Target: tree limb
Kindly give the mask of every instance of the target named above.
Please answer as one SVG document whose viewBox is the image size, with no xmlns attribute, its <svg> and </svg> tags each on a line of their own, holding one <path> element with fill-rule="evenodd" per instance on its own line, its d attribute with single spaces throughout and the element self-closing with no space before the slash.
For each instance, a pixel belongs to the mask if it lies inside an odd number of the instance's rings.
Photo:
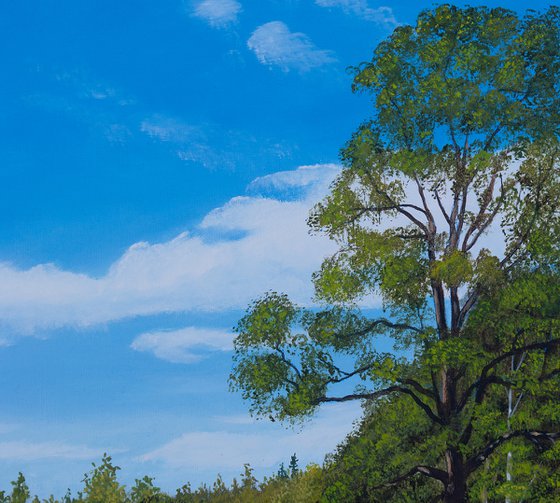
<svg viewBox="0 0 560 503">
<path fill-rule="evenodd" d="M 385 483 L 372 487 L 372 490 L 377 490 L 397 485 L 402 482 L 408 479 L 417 474 L 420 474 L 437 480 L 441 482 L 445 485 L 448 481 L 448 475 L 445 471 L 435 468 L 422 465 L 418 465 L 407 472 Z"/>
<path fill-rule="evenodd" d="M 273 347 L 280 355 L 281 360 L 293 370 L 296 374 L 297 378 L 301 381 L 302 379 L 302 375 L 300 369 L 293 364 L 286 356 L 284 351 L 277 345 Z"/>
<path fill-rule="evenodd" d="M 412 387 L 419 393 L 425 396 L 434 400 L 437 398 L 433 391 L 424 387 L 418 382 L 413 379 L 408 378 L 406 379 L 398 379 L 398 382 Z"/>
<path fill-rule="evenodd" d="M 462 326 L 465 321 L 468 314 L 478 299 L 479 293 L 476 286 L 471 292 L 468 298 L 463 305 L 460 310 L 458 319 L 457 323 L 459 328 Z"/>
<path fill-rule="evenodd" d="M 443 420 L 433 412 L 431 408 L 425 403 L 411 390 L 405 387 L 393 385 L 383 389 L 367 393 L 355 393 L 337 397 L 320 397 L 316 400 L 316 404 L 332 402 L 344 402 L 356 400 L 372 400 L 393 394 L 394 393 L 402 393 L 410 396 L 414 401 L 426 414 L 433 422 L 442 425 L 444 424 Z"/>
<path fill-rule="evenodd" d="M 477 215 L 467 230 L 467 231 L 463 240 L 462 250 L 465 252 L 470 250 L 476 243 L 480 237 L 494 220 L 500 208 L 504 195 L 503 181 L 500 175 L 500 186 L 501 184 L 500 196 L 495 207 L 490 214 L 484 219 L 485 214 L 493 199 L 492 198 L 495 182 L 498 175 L 496 171 L 492 176 L 489 185 L 485 190 L 483 199 Z M 473 239 L 469 242 L 470 235 L 473 235 Z"/>
<path fill-rule="evenodd" d="M 448 224 L 451 224 L 451 220 L 449 215 L 446 211 L 441 200 L 438 192 L 437 189 L 434 189 L 433 192 L 434 195 L 438 204 L 439 208 Z"/>
<path fill-rule="evenodd" d="M 548 432 L 529 430 L 515 430 L 517 431 L 508 432 L 487 444 L 482 450 L 468 459 L 464 465 L 468 475 L 475 470 L 499 447 L 503 444 L 515 438 L 524 438 L 534 444 L 540 450 L 544 450 L 552 446 L 560 437 L 560 432 Z"/>
<path fill-rule="evenodd" d="M 463 395 L 459 406 L 459 410 L 463 409 L 473 391 L 477 390 L 477 397 L 474 399 L 482 400 L 486 388 L 491 384 L 511 385 L 512 384 L 496 376 L 488 376 L 488 373 L 497 365 L 507 358 L 530 351 L 546 349 L 560 345 L 560 338 L 542 342 L 527 345 L 509 351 L 493 359 L 484 366 L 478 379 L 470 385 Z M 560 371 L 554 371 L 550 377 L 557 375 Z"/>
</svg>

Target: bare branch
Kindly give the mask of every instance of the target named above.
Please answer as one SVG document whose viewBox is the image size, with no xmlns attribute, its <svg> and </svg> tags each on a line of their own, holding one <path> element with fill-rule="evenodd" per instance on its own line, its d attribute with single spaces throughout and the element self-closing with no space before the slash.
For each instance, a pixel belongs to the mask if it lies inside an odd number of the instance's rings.
<svg viewBox="0 0 560 503">
<path fill-rule="evenodd" d="M 478 404 L 482 403 L 486 391 L 489 386 L 493 384 L 508 387 L 512 385 L 512 383 L 498 376 L 493 375 L 480 378 L 470 385 L 463 395 L 458 406 L 458 411 L 461 411 L 466 405 L 472 393 L 476 390 L 475 399 L 475 403 Z"/>
<path fill-rule="evenodd" d="M 459 410 L 463 409 L 472 393 L 476 390 L 477 394 L 474 400 L 482 400 L 485 390 L 490 384 L 510 385 L 512 384 L 497 376 L 488 376 L 489 372 L 500 363 L 509 357 L 518 355 L 530 351 L 548 349 L 552 347 L 560 345 L 560 338 L 542 342 L 527 345 L 509 351 L 493 359 L 483 367 L 479 378 L 469 386 L 463 395 L 459 406 Z M 560 374 L 560 370 L 554 370 L 548 378 Z"/>
<path fill-rule="evenodd" d="M 458 327 L 461 327 L 465 321 L 468 314 L 478 299 L 479 295 L 477 288 L 474 288 L 460 310 L 458 320 Z"/>
<path fill-rule="evenodd" d="M 372 487 L 373 490 L 376 490 L 390 487 L 395 486 L 417 474 L 420 474 L 437 480 L 441 482 L 445 485 L 448 481 L 448 473 L 440 469 L 435 468 L 422 465 L 418 465 L 410 470 L 404 474 L 393 479 L 385 483 Z"/>
<path fill-rule="evenodd" d="M 396 210 L 407 218 L 416 225 L 425 233 L 426 237 L 428 237 L 429 233 L 427 228 L 425 224 L 412 215 L 411 213 L 404 209 L 400 208 Z"/>
<path fill-rule="evenodd" d="M 451 220 L 449 215 L 446 211 L 441 200 L 438 192 L 437 189 L 434 189 L 433 192 L 439 207 L 447 223 L 451 225 Z"/>
<path fill-rule="evenodd" d="M 418 192 L 421 198 L 423 206 L 423 212 L 427 217 L 431 228 L 430 231 L 432 234 L 437 232 L 433 215 L 427 201 L 424 188 L 420 182 L 417 175 L 414 173 L 414 179 L 417 186 Z"/>
<path fill-rule="evenodd" d="M 422 329 L 403 323 L 395 323 L 388 320 L 384 318 L 380 318 L 375 320 L 369 325 L 368 330 L 372 330 L 374 328 L 378 325 L 382 325 L 387 327 L 387 328 L 403 330 L 409 330 L 414 331 L 418 333 L 422 333 L 423 331 Z"/>
<path fill-rule="evenodd" d="M 502 129 L 503 125 L 501 122 L 492 133 L 488 137 L 483 150 L 487 150 L 490 148 L 493 141 L 496 136 L 500 131 Z"/>
<path fill-rule="evenodd" d="M 560 338 L 557 338 L 542 342 L 534 343 L 517 348 L 511 350 L 495 358 L 488 363 L 483 369 L 481 373 L 481 377 L 487 375 L 489 371 L 502 361 L 512 356 L 518 355 L 524 352 L 532 351 L 537 350 L 548 349 L 552 347 L 560 345 Z"/>
<path fill-rule="evenodd" d="M 351 208 L 356 213 L 347 221 L 350 223 L 356 222 L 358 220 L 367 213 L 380 213 L 393 210 L 398 211 L 402 208 L 410 208 L 425 214 L 425 211 L 420 207 L 416 205 L 412 204 L 396 204 L 392 204 L 380 206 L 366 206 L 359 208 Z"/>
<path fill-rule="evenodd" d="M 534 444 L 540 450 L 544 450 L 551 447 L 560 437 L 560 432 L 549 432 L 526 430 L 518 430 L 516 431 L 508 432 L 487 444 L 483 449 L 466 461 L 465 465 L 467 474 L 471 473 L 475 470 L 499 447 L 505 443 L 515 438 L 524 438 Z"/>
<path fill-rule="evenodd" d="M 425 331 L 422 329 L 405 323 L 393 322 L 385 318 L 379 318 L 372 321 L 362 328 L 353 332 L 346 333 L 342 332 L 338 332 L 335 336 L 340 337 L 360 337 L 365 335 L 377 328 L 380 325 L 390 329 L 401 330 L 409 330 L 418 333 L 422 333 Z"/>
<path fill-rule="evenodd" d="M 334 384 L 342 382 L 373 368 L 376 364 L 369 364 L 361 367 L 353 371 L 349 372 L 344 371 L 335 367 L 338 372 L 343 375 L 343 377 L 339 377 L 328 379 L 327 383 L 332 383 Z"/>
<path fill-rule="evenodd" d="M 436 400 L 437 397 L 431 389 L 427 389 L 418 382 L 412 379 L 409 378 L 405 379 L 399 379 L 398 382 L 410 386 L 423 395 L 434 400 Z"/>
<path fill-rule="evenodd" d="M 426 215 L 426 211 L 422 208 L 416 205 L 408 203 L 398 204 L 386 206 L 374 207 L 369 207 L 365 208 L 366 211 L 377 212 L 387 211 L 392 210 L 398 210 L 401 208 L 410 208 L 420 212 Z"/>
<path fill-rule="evenodd" d="M 494 220 L 500 209 L 501 201 L 499 205 L 498 203 L 492 212 L 486 219 L 479 228 L 477 233 L 473 235 L 472 240 L 468 243 L 466 237 L 463 244 L 463 251 L 468 251 L 472 249 L 478 240 L 484 233 Z"/>
<path fill-rule="evenodd" d="M 296 374 L 298 379 L 301 381 L 302 379 L 302 375 L 300 369 L 297 368 L 286 356 L 284 351 L 277 345 L 273 347 L 280 355 L 281 360 L 291 368 L 293 369 Z"/>
<path fill-rule="evenodd" d="M 529 237 L 533 230 L 541 209 L 541 184 L 539 183 L 536 188 L 535 194 L 536 198 L 533 213 L 529 222 L 524 232 L 519 236 L 517 240 L 508 253 L 504 257 L 500 263 L 501 267 L 505 266 L 510 259 L 516 254 Z M 553 158 L 551 162 L 552 165 L 555 161 Z M 509 266 L 510 268 L 515 262 L 514 263 Z"/>
<path fill-rule="evenodd" d="M 560 375 L 560 369 L 555 369 L 555 370 L 543 375 L 539 378 L 539 381 L 545 381 L 557 376 Z"/>
<path fill-rule="evenodd" d="M 379 189 L 378 184 L 373 180 L 369 171 L 366 171 L 365 175 L 368 179 L 373 190 L 380 196 L 386 199 L 390 206 L 394 206 L 396 211 L 407 217 L 409 220 L 422 230 L 426 237 L 428 236 L 428 230 L 426 227 L 426 225 L 405 209 L 403 208 L 391 198 L 387 192 Z"/>
<path fill-rule="evenodd" d="M 503 181 L 500 175 L 500 183 L 501 187 L 500 196 L 491 214 L 485 217 L 485 215 L 493 199 L 492 197 L 495 183 L 498 174 L 496 171 L 492 176 L 488 186 L 484 192 L 482 203 L 479 209 L 479 212 L 467 230 L 467 231 L 463 240 L 462 250 L 466 252 L 472 248 L 488 227 L 494 220 L 499 211 L 504 195 Z M 469 243 L 469 238 L 474 234 L 473 239 Z"/>
<path fill-rule="evenodd" d="M 401 393 L 410 396 L 414 401 L 426 414 L 433 422 L 442 425 L 444 424 L 443 420 L 435 414 L 429 406 L 425 403 L 411 390 L 402 386 L 395 386 L 394 385 L 383 389 L 367 393 L 355 393 L 337 397 L 321 397 L 316 400 L 316 404 L 331 402 L 344 402 L 356 400 L 372 400 L 396 393 Z"/>
<path fill-rule="evenodd" d="M 525 394 L 523 392 L 519 394 L 519 395 L 514 406 L 513 406 L 511 414 L 512 416 L 516 413 L 519 406 Z"/>
</svg>

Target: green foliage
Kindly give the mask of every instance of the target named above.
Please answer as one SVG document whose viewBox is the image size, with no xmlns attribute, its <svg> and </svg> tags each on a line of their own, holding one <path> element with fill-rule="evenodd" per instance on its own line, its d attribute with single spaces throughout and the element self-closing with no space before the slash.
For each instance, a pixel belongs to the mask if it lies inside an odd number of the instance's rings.
<svg viewBox="0 0 560 503">
<path fill-rule="evenodd" d="M 441 260 L 435 261 L 432 267 L 432 278 L 443 283 L 447 288 L 458 287 L 462 284 L 469 282 L 472 278 L 473 274 L 473 266 L 472 262 L 466 254 L 454 249 L 448 256 L 444 256 Z"/>
<path fill-rule="evenodd" d="M 522 18 L 506 8 L 458 7 L 445 4 L 421 13 L 414 26 L 400 26 L 375 49 L 372 60 L 355 69 L 354 90 L 372 95 L 372 118 L 360 126 L 342 150 L 343 170 L 332 186 L 330 194 L 312 210 L 308 223 L 315 232 L 323 232 L 338 244 L 338 250 L 313 277 L 319 309 L 304 309 L 292 303 L 287 296 L 272 292 L 255 301 L 238 324 L 231 387 L 249 401 L 252 414 L 292 421 L 311 415 L 322 402 L 372 399 L 371 421 L 383 421 L 384 427 L 367 426 L 379 436 L 368 441 L 358 438 L 349 441 L 348 454 L 336 459 L 349 468 L 328 487 L 334 501 L 351 501 L 354 496 L 410 501 L 431 500 L 434 487 L 443 488 L 445 502 L 466 501 L 469 492 L 480 491 L 499 497 L 521 498 L 533 491 L 528 473 L 554 496 L 558 495 L 546 456 L 555 451 L 555 443 L 560 437 L 560 308 L 560 141 L 560 8 L 552 7 L 543 13 L 529 12 Z M 476 486 L 475 480 L 483 465 L 503 458 L 504 451 L 515 455 L 515 481 L 505 481 L 501 474 Z M 371 302 L 371 296 L 382 301 L 386 317 L 369 319 L 357 307 Z M 499 227 L 506 249 L 499 253 L 487 236 Z M 380 353 L 378 343 L 393 338 L 395 352 Z M 505 395 L 518 397 L 515 415 L 509 410 Z M 408 349 L 409 359 L 395 351 Z M 429 479 L 418 484 L 418 475 Z"/>
<path fill-rule="evenodd" d="M 85 501 L 92 503 L 121 503 L 126 501 L 126 494 L 125 487 L 119 484 L 117 477 L 117 471 L 119 471 L 120 467 L 113 465 L 111 457 L 104 453 L 100 466 L 92 462 L 92 470 L 83 476 Z"/>
<path fill-rule="evenodd" d="M 11 495 L 9 499 L 10 503 L 25 503 L 29 500 L 30 496 L 30 491 L 25 479 L 24 475 L 20 472 L 16 480 L 11 482 L 12 487 L 12 491 Z"/>
<path fill-rule="evenodd" d="M 114 466 L 111 457 L 105 454 L 99 465 L 93 464 L 93 468 L 84 478 L 87 491 L 73 498 L 69 490 L 62 499 L 58 500 L 51 496 L 42 503 L 71 503 L 100 501 L 124 503 L 169 503 L 174 501 L 180 503 L 312 503 L 319 502 L 324 488 L 323 469 L 317 465 L 310 465 L 304 469 L 299 469 L 296 455 L 292 456 L 289 464 L 291 475 L 285 470 L 283 462 L 278 474 L 260 482 L 253 476 L 253 470 L 249 464 L 245 464 L 241 476 L 241 485 L 234 479 L 229 487 L 219 474 L 211 486 L 204 484 L 193 490 L 189 482 L 177 490 L 175 496 L 170 496 L 154 485 L 154 479 L 147 476 L 136 480 L 129 492 L 125 492 L 124 487 L 118 484 L 116 473 L 120 468 Z M 24 476 L 20 473 L 16 481 L 12 481 L 12 494 L 8 497 L 4 491 L 0 491 L 0 502 L 4 503 L 29 502 L 30 494 Z M 31 503 L 41 503 L 36 495 Z"/>
<path fill-rule="evenodd" d="M 532 138 L 558 130 L 558 93 L 554 77 L 558 72 L 559 62 L 557 57 L 559 44 L 558 9 L 553 7 L 543 14 L 531 13 L 520 20 L 513 11 L 501 8 L 471 7 L 462 9 L 451 5 L 442 5 L 438 8 L 421 13 L 415 26 L 400 26 L 376 48 L 372 61 L 356 69 L 354 90 L 372 93 L 375 101 L 375 124 L 397 149 L 417 153 L 431 152 L 437 142 L 437 129 L 444 125 L 458 135 L 468 132 L 475 140 L 475 148 L 486 145 L 480 138 L 490 136 L 501 125 L 501 131 L 493 136 L 491 146 L 497 146 L 520 135 Z M 413 161 L 399 163 L 403 173 L 410 173 Z M 424 163 L 425 169 L 434 168 Z"/>
<path fill-rule="evenodd" d="M 135 479 L 135 483 L 130 492 L 130 503 L 157 503 L 167 501 L 162 493 L 160 488 L 154 485 L 154 479 L 148 476 L 145 476 L 141 479 Z"/>
<path fill-rule="evenodd" d="M 276 475 L 278 479 L 283 480 L 287 479 L 289 478 L 289 474 L 287 470 L 285 469 L 284 464 L 283 462 L 282 462 Z"/>
<path fill-rule="evenodd" d="M 291 456 L 289 465 L 290 475 L 291 478 L 295 478 L 299 473 L 300 471 L 298 465 L 298 460 L 296 455 L 295 453 Z"/>
<path fill-rule="evenodd" d="M 394 487 L 388 487 L 380 492 L 378 485 L 398 474 L 406 472 L 413 465 L 434 463 L 445 448 L 445 439 L 442 429 L 436 427 L 409 399 L 393 397 L 386 400 L 368 404 L 363 421 L 360 425 L 332 455 L 328 456 L 325 471 L 325 481 L 326 487 L 323 499 L 325 503 L 349 503 L 371 501 L 404 502 L 417 503 L 433 501 L 442 490 L 438 485 L 428 479 L 417 477 L 396 491 Z"/>
</svg>

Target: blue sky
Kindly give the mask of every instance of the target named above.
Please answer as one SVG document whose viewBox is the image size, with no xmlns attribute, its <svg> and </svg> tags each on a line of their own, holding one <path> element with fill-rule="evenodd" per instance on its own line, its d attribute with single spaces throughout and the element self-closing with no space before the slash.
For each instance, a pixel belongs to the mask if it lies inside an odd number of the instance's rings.
<svg viewBox="0 0 560 503">
<path fill-rule="evenodd" d="M 33 0 L 3 4 L 0 33 L 4 70 L 0 85 L 0 216 L 0 451 L 0 487 L 6 489 L 21 469 L 35 493 L 62 495 L 68 487 L 78 489 L 85 470 L 107 450 L 123 468 L 123 483 L 149 473 L 168 491 L 188 482 L 211 482 L 219 471 L 229 481 L 249 461 L 260 475 L 272 472 L 296 450 L 303 463 L 318 461 L 344 437 L 360 410 L 354 405 L 326 408 L 300 431 L 250 419 L 239 396 L 227 392 L 227 376 L 231 367 L 231 329 L 249 302 L 268 289 L 288 292 L 298 303 L 309 304 L 312 293 L 309 276 L 334 248 L 323 236 L 309 237 L 304 221 L 311 205 L 323 196 L 337 171 L 338 150 L 369 112 L 367 98 L 352 95 L 347 67 L 368 59 L 373 49 L 398 23 L 410 23 L 427 3 L 365 0 L 120 0 Z M 509 9 L 546 8 L 546 2 L 508 1 Z M 501 3 L 470 1 L 470 5 L 497 5 Z"/>
</svg>

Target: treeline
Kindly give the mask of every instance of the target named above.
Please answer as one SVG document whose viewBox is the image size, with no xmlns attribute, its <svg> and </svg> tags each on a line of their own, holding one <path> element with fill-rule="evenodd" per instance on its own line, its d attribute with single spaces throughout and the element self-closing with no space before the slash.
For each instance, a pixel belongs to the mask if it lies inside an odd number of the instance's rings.
<svg viewBox="0 0 560 503">
<path fill-rule="evenodd" d="M 286 465 L 282 464 L 275 473 L 259 482 L 249 464 L 244 465 L 241 475 L 228 486 L 219 474 L 214 482 L 194 488 L 188 483 L 176 490 L 175 494 L 165 494 L 150 476 L 135 480 L 133 487 L 127 488 L 118 481 L 119 467 L 115 465 L 111 457 L 107 455 L 84 476 L 82 489 L 74 495 L 69 492 L 60 499 L 33 497 L 22 473 L 13 483 L 10 494 L 0 491 L 0 503 L 166 503 L 170 502 L 193 503 L 362 503 L 370 502 L 399 503 L 427 503 L 442 500 L 442 484 L 419 474 L 402 480 L 397 484 L 384 484 L 385 480 L 392 478 L 413 462 L 435 463 L 446 435 L 434 433 L 434 425 L 404 397 L 392 397 L 382 401 L 366 403 L 364 418 L 360 424 L 333 453 L 327 456 L 323 466 L 313 464 L 300 469 L 295 453 Z M 469 479 L 468 501 L 485 503 L 504 502 L 529 502 L 552 503 L 560 501 L 560 448 L 558 443 L 544 451 L 534 450 L 522 440 L 500 447 L 481 469 Z M 492 401 L 493 406 L 484 420 L 496 420 L 495 411 L 503 408 L 503 395 L 495 394 Z M 432 436 L 433 442 L 427 445 L 420 440 Z M 509 465 L 509 480 L 506 474 Z"/>
<path fill-rule="evenodd" d="M 31 492 L 22 472 L 12 483 L 11 492 L 0 491 L 0 503 L 74 503 L 78 502 L 99 503 L 166 503 L 170 502 L 191 503 L 216 503 L 235 502 L 262 503 L 266 502 L 289 503 L 308 503 L 320 500 L 324 491 L 324 471 L 319 465 L 310 465 L 304 470 L 298 469 L 297 456 L 293 455 L 287 468 L 282 464 L 277 473 L 259 482 L 253 474 L 253 470 L 249 464 L 245 464 L 239 482 L 235 477 L 231 485 L 227 485 L 219 474 L 211 485 L 203 484 L 194 490 L 189 483 L 179 488 L 174 495 L 167 494 L 154 484 L 155 480 L 148 476 L 135 480 L 134 484 L 129 490 L 119 482 L 117 474 L 121 467 L 116 466 L 109 455 L 104 455 L 99 464 L 92 463 L 92 470 L 85 475 L 83 481 L 84 485 L 81 491 L 74 495 L 69 490 L 62 498 L 58 499 L 51 495 L 48 499 L 41 499 L 37 496 L 31 497 Z"/>
</svg>

